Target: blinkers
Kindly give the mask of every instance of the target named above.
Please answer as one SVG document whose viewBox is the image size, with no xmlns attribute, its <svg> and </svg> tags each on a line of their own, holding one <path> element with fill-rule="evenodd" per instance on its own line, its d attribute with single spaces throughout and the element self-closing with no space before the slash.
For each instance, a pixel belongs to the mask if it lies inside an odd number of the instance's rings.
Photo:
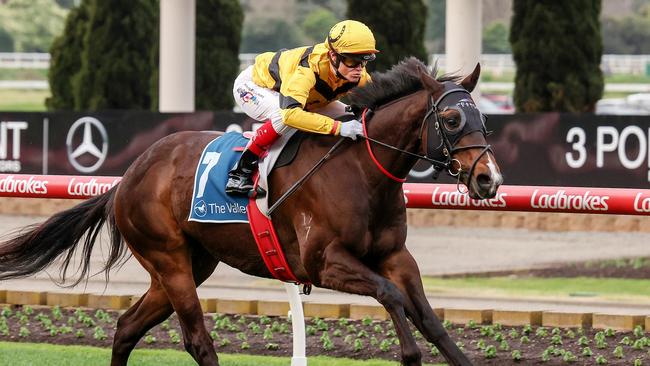
<svg viewBox="0 0 650 366">
<path fill-rule="evenodd" d="M 434 163 L 434 179 L 442 169 L 447 169 L 452 176 L 459 173 L 452 171 L 453 154 L 459 151 L 475 148 L 482 148 L 483 150 L 472 166 L 470 174 L 479 158 L 491 149 L 490 145 L 472 145 L 457 147 L 458 142 L 465 136 L 478 130 L 486 137 L 485 117 L 476 106 L 469 92 L 451 81 L 443 82 L 444 90 L 440 97 L 435 101 L 430 97 L 428 109 L 423 121 L 422 132 L 422 141 L 426 150 L 426 157 L 439 162 L 445 162 L 444 167 Z M 449 118 L 445 118 L 440 114 L 449 111 L 454 111 Z"/>
</svg>

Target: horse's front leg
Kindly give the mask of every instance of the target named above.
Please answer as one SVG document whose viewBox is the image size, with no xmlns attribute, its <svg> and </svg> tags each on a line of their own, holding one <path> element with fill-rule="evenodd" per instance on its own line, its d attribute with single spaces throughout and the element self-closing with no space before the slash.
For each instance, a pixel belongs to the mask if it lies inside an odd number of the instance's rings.
<svg viewBox="0 0 650 366">
<path fill-rule="evenodd" d="M 389 313 L 395 326 L 396 332 L 400 342 L 403 365 L 414 366 L 421 366 L 421 353 L 409 328 L 404 309 L 404 296 L 395 285 L 366 266 L 339 244 L 331 243 L 323 252 L 324 261 L 322 268 L 318 274 L 319 286 L 349 293 L 370 296 L 376 299 Z"/>
<path fill-rule="evenodd" d="M 405 298 L 405 308 L 408 316 L 427 340 L 436 346 L 449 364 L 453 366 L 460 366 L 473 365 L 448 335 L 442 324 L 433 311 L 425 295 L 418 266 L 410 253 L 404 248 L 387 257 L 380 265 L 380 273 L 397 286 Z"/>
</svg>

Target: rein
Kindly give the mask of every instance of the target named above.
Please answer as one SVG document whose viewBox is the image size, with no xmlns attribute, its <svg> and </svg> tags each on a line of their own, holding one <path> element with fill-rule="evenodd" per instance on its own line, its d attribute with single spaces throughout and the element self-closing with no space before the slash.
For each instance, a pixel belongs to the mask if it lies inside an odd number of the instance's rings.
<svg viewBox="0 0 650 366">
<path fill-rule="evenodd" d="M 372 138 L 368 136 L 366 125 L 366 115 L 369 110 L 367 107 L 362 113 L 362 123 L 364 134 L 362 137 L 366 140 L 367 149 L 371 158 L 376 165 L 385 175 L 394 180 L 401 183 L 405 182 L 407 178 L 398 178 L 386 170 L 376 158 L 372 150 L 369 142 L 371 142 L 402 153 L 428 162 L 439 169 L 447 169 L 451 166 L 449 163 L 430 158 L 424 155 L 416 154 L 406 150 L 398 148 L 394 146 Z M 427 113 L 422 122 L 422 126 L 424 126 L 427 119 L 431 113 Z M 370 111 L 371 115 L 373 113 L 371 109 Z M 420 140 L 422 139 L 420 133 Z"/>
<path fill-rule="evenodd" d="M 340 138 L 332 148 L 304 175 L 297 181 L 267 210 L 266 215 L 269 217 L 275 209 L 279 206 L 292 194 L 309 178 L 313 175 L 320 166 L 331 157 L 335 150 L 337 150 L 340 146 L 345 140 L 345 138 Z"/>
<path fill-rule="evenodd" d="M 366 145 L 370 156 L 372 160 L 382 173 L 391 179 L 399 183 L 404 183 L 406 180 L 406 178 L 399 178 L 395 176 L 386 170 L 376 158 L 371 148 L 370 143 L 371 139 L 374 142 L 390 148 L 400 150 L 392 146 L 378 141 L 370 138 L 368 135 L 366 125 L 366 114 L 369 109 L 365 109 L 362 114 L 362 118 L 363 134 L 366 139 Z M 407 151 L 401 150 L 403 152 Z"/>
</svg>

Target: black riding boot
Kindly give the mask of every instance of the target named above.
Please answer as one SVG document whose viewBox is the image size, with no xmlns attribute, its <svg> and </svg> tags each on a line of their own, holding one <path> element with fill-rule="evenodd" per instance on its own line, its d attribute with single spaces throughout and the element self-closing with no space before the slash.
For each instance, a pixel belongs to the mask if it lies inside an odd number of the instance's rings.
<svg viewBox="0 0 650 366">
<path fill-rule="evenodd" d="M 238 195 L 236 194 L 247 195 L 254 187 L 252 175 L 256 168 L 258 163 L 259 157 L 247 149 L 243 151 L 243 152 L 235 168 L 228 173 L 228 180 L 226 185 L 225 192 L 230 195 Z"/>
</svg>

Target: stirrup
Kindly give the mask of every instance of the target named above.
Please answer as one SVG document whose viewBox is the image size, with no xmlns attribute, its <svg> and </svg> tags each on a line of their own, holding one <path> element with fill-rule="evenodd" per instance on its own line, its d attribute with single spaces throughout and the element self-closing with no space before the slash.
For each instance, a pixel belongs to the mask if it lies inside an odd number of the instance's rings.
<svg viewBox="0 0 650 366">
<path fill-rule="evenodd" d="M 242 176 L 238 175 L 230 175 L 225 188 L 226 194 L 232 195 L 236 194 L 247 195 L 254 187 L 251 177 Z"/>
</svg>

